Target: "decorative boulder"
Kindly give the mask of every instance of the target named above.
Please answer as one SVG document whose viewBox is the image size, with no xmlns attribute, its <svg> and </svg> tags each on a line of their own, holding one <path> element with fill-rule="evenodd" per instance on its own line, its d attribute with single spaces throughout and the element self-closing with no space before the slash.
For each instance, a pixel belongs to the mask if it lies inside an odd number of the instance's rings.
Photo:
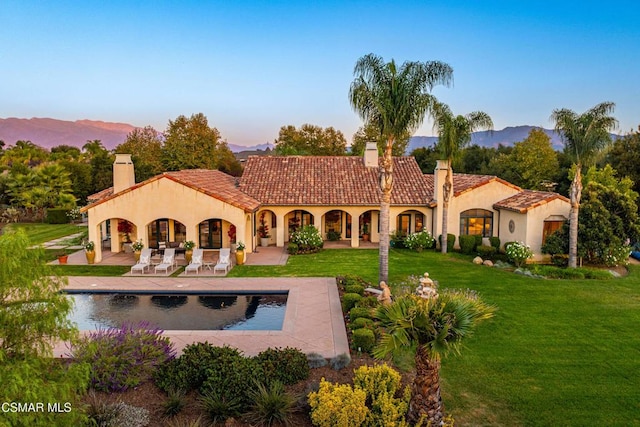
<svg viewBox="0 0 640 427">
<path fill-rule="evenodd" d="M 493 267 L 494 265 L 492 261 L 490 260 L 485 260 L 483 263 L 483 265 L 490 267 Z"/>
<path fill-rule="evenodd" d="M 477 265 L 481 265 L 483 263 L 483 259 L 480 257 L 478 256 L 473 259 L 473 263 Z"/>
</svg>

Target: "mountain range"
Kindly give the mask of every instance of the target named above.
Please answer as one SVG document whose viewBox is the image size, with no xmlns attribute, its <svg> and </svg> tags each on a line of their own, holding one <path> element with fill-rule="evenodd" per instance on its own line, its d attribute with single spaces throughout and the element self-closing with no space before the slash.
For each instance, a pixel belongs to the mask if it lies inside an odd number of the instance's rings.
<svg viewBox="0 0 640 427">
<path fill-rule="evenodd" d="M 126 140 L 127 134 L 137 128 L 131 124 L 88 120 L 66 121 L 47 118 L 33 118 L 29 119 L 19 118 L 0 118 L 0 139 L 8 145 L 12 145 L 19 140 L 29 140 L 35 144 L 48 149 L 62 144 L 81 147 L 89 140 L 100 140 L 106 149 L 112 149 Z M 476 132 L 472 134 L 471 144 L 487 147 L 496 147 L 500 144 L 508 146 L 525 139 L 534 126 L 524 126 L 508 127 L 501 130 Z M 408 153 L 416 148 L 433 146 L 438 137 L 426 136 L 414 136 L 410 140 L 407 150 Z M 252 146 L 245 146 L 228 143 L 229 148 L 235 153 L 246 151 L 264 150 L 268 148 L 273 148 L 273 144 L 260 144 Z M 560 136 L 554 130 L 544 129 L 545 133 L 550 136 L 553 147 L 558 150 L 563 146 Z"/>
</svg>

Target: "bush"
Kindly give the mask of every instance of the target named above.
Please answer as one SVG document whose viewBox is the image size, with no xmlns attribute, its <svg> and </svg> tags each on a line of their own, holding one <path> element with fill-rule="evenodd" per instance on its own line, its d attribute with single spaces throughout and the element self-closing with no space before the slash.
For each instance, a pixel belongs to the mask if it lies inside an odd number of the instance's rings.
<svg viewBox="0 0 640 427">
<path fill-rule="evenodd" d="M 568 254 L 554 254 L 551 256 L 551 260 L 554 265 L 558 267 L 566 267 L 568 266 L 569 256 Z"/>
<path fill-rule="evenodd" d="M 215 390 L 208 390 L 201 394 L 199 401 L 210 422 L 214 424 L 220 423 L 230 418 L 238 417 L 243 412 L 243 405 L 240 398 L 230 398 L 227 396 L 222 394 Z"/>
<path fill-rule="evenodd" d="M 371 351 L 375 345 L 375 333 L 370 329 L 362 328 L 353 330 L 352 335 L 352 341 L 353 349 L 359 351 L 367 353 Z"/>
<path fill-rule="evenodd" d="M 349 312 L 349 319 L 352 321 L 359 318 L 366 318 L 371 319 L 372 317 L 372 312 L 371 308 L 363 307 L 359 307 L 357 306 L 352 308 Z"/>
<path fill-rule="evenodd" d="M 506 252 L 508 259 L 518 267 L 522 266 L 527 260 L 533 256 L 533 253 L 529 247 L 529 246 L 521 242 L 513 242 L 506 248 Z"/>
<path fill-rule="evenodd" d="M 476 244 L 475 236 L 471 235 L 460 235 L 459 238 L 459 243 L 461 252 L 465 254 L 471 254 L 473 251 Z"/>
<path fill-rule="evenodd" d="M 314 369 L 326 366 L 327 365 L 327 361 L 325 357 L 318 353 L 312 352 L 307 355 L 307 359 L 310 369 Z"/>
<path fill-rule="evenodd" d="M 352 284 L 344 287 L 346 293 L 353 293 L 358 294 L 362 296 L 364 295 L 364 287 L 360 285 L 356 284 Z"/>
<path fill-rule="evenodd" d="M 347 427 L 358 427 L 363 424 L 368 415 L 369 411 L 365 403 L 366 399 L 366 393 L 362 390 L 358 388 L 354 389 L 348 384 L 333 384 L 322 379 L 319 390 L 315 392 L 310 393 L 308 397 L 311 408 L 311 412 L 310 416 L 313 424 L 320 427 L 332 427 L 336 426 Z"/>
<path fill-rule="evenodd" d="M 347 293 L 342 296 L 342 300 L 341 304 L 342 304 L 343 313 L 347 313 L 363 298 L 360 294 L 354 293 Z"/>
<path fill-rule="evenodd" d="M 290 235 L 290 243 L 298 244 L 298 254 L 303 253 L 311 253 L 316 252 L 323 247 L 323 241 L 319 231 L 314 225 L 306 225 L 301 229 L 294 232 Z"/>
<path fill-rule="evenodd" d="M 221 353 L 219 357 L 212 361 L 206 369 L 206 378 L 200 388 L 201 394 L 208 396 L 216 396 L 221 400 L 233 405 L 237 402 L 241 410 L 245 410 L 251 402 L 247 392 L 254 386 L 254 378 L 264 378 L 261 365 L 254 358 L 245 358 L 239 350 L 232 349 L 236 351 L 226 351 Z"/>
<path fill-rule="evenodd" d="M 284 349 L 277 348 L 273 349 L 270 348 L 258 354 L 255 359 L 261 366 L 264 373 L 264 377 L 266 381 L 277 381 L 287 385 L 294 384 L 309 377 L 309 366 L 307 356 L 298 349 L 288 347 Z"/>
<path fill-rule="evenodd" d="M 481 235 L 474 235 L 475 242 L 474 247 L 474 252 L 477 248 L 477 247 L 483 244 L 483 236 Z"/>
<path fill-rule="evenodd" d="M 136 386 L 151 377 L 158 367 L 175 356 L 175 351 L 169 339 L 161 336 L 162 331 L 158 329 L 152 329 L 145 323 L 133 326 L 128 325 L 118 328 L 101 329 L 83 338 L 72 349 L 72 358 L 80 362 L 87 362 L 90 366 L 90 384 L 94 389 L 102 391 L 123 391 Z"/>
<path fill-rule="evenodd" d="M 296 399 L 287 393 L 282 383 L 275 381 L 266 386 L 257 383 L 256 389 L 249 392 L 249 396 L 252 402 L 250 409 L 245 416 L 250 423 L 269 426 L 274 425 L 290 425 L 291 421 L 291 417 L 295 409 Z"/>
<path fill-rule="evenodd" d="M 178 414 L 183 409 L 186 404 L 186 396 L 184 390 L 174 390 L 169 392 L 167 400 L 162 404 L 163 410 L 163 414 L 168 417 L 172 417 Z"/>
<path fill-rule="evenodd" d="M 375 322 L 371 319 L 366 317 L 356 317 L 358 318 L 352 320 L 349 324 L 349 328 L 352 330 L 363 328 L 372 329 L 372 331 L 375 326 Z"/>
<path fill-rule="evenodd" d="M 491 246 L 495 248 L 496 248 L 496 252 L 499 251 L 500 247 L 500 238 L 495 236 L 491 236 L 490 238 L 489 236 L 490 244 Z"/>
<path fill-rule="evenodd" d="M 329 231 L 325 234 L 327 234 L 327 240 L 332 241 L 337 241 L 341 239 L 341 233 L 337 231 Z"/>
<path fill-rule="evenodd" d="M 394 233 L 390 234 L 390 247 L 398 249 L 402 249 L 406 248 L 405 243 L 405 237 L 400 230 L 396 230 Z"/>
<path fill-rule="evenodd" d="M 401 379 L 401 375 L 396 371 L 385 364 L 374 366 L 362 366 L 355 371 L 353 382 L 355 387 L 359 388 L 365 391 L 370 410 L 366 425 L 373 426 L 408 426 L 404 418 L 408 409 L 408 403 L 410 398 L 410 394 L 409 388 L 406 388 L 402 398 L 395 397 L 400 392 Z"/>
<path fill-rule="evenodd" d="M 378 301 L 376 296 L 370 296 L 372 295 L 364 297 L 362 299 L 358 301 L 357 306 L 360 307 L 374 308 L 378 306 L 379 305 L 379 301 Z"/>
<path fill-rule="evenodd" d="M 476 248 L 478 255 L 482 257 L 483 258 L 492 258 L 496 253 L 497 249 L 493 246 L 492 246 L 481 245 Z"/>
<path fill-rule="evenodd" d="M 432 248 L 435 242 L 435 240 L 428 231 L 421 231 L 423 232 L 413 233 L 407 236 L 404 242 L 405 247 L 420 252 L 425 249 Z"/>
<path fill-rule="evenodd" d="M 343 276 L 337 276 L 337 282 L 340 288 L 344 290 L 347 286 L 356 285 L 362 286 L 364 290 L 364 288 L 371 287 L 372 285 L 371 283 L 358 276 L 352 275 L 347 275 Z"/>
<path fill-rule="evenodd" d="M 294 255 L 298 253 L 299 249 L 298 245 L 295 243 L 289 242 L 287 248 L 287 252 L 292 255 Z"/>
<path fill-rule="evenodd" d="M 48 208 L 46 214 L 47 215 L 45 221 L 50 224 L 66 224 L 70 222 L 70 219 L 68 215 L 69 210 L 62 208 Z"/>
<path fill-rule="evenodd" d="M 447 236 L 447 252 L 449 252 L 453 251 L 453 250 L 455 243 L 456 236 L 448 233 Z M 441 242 L 443 237 L 444 236 L 440 235 L 438 240 Z"/>
<path fill-rule="evenodd" d="M 346 367 L 351 363 L 351 359 L 349 354 L 347 353 L 341 353 L 330 360 L 330 365 L 332 369 L 336 370 L 340 370 Z"/>
</svg>

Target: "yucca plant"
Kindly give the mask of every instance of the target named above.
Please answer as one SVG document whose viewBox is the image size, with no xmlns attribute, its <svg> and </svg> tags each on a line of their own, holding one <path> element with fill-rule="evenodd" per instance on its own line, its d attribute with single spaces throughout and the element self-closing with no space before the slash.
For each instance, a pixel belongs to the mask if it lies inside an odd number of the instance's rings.
<svg viewBox="0 0 640 427">
<path fill-rule="evenodd" d="M 268 386 L 258 383 L 255 389 L 249 392 L 253 404 L 245 417 L 249 422 L 264 426 L 281 425 L 283 424 L 287 426 L 291 425 L 291 418 L 296 408 L 297 399 L 287 393 L 282 383 L 278 381 L 272 381 Z"/>
</svg>

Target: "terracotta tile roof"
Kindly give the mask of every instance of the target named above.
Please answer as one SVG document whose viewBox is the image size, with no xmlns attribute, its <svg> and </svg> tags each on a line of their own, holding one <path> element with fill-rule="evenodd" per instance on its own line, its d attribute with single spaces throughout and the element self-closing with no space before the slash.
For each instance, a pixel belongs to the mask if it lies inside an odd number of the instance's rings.
<svg viewBox="0 0 640 427">
<path fill-rule="evenodd" d="M 454 185 L 454 197 L 455 197 L 491 182 L 499 182 L 514 189 L 521 190 L 521 188 L 502 179 L 495 176 L 489 175 L 459 174 L 454 173 L 453 177 Z"/>
<path fill-rule="evenodd" d="M 553 200 L 558 199 L 562 200 L 568 203 L 570 200 L 556 193 L 530 190 L 524 190 L 519 193 L 498 202 L 492 206 L 496 209 L 501 209 L 508 210 L 520 213 L 525 213 L 530 210 L 541 205 L 548 203 Z"/>
<path fill-rule="evenodd" d="M 240 189 L 266 205 L 378 205 L 380 201 L 378 167 L 365 167 L 361 157 L 349 156 L 252 156 L 248 159 L 240 184 Z M 392 199 L 391 203 L 395 205 L 426 205 L 431 199 L 432 191 L 429 193 L 422 173 L 413 157 L 395 157 L 394 162 L 394 175 Z"/>
<path fill-rule="evenodd" d="M 93 194 L 88 196 L 87 199 L 89 203 L 94 203 L 101 200 L 102 199 L 111 196 L 113 193 L 113 187 L 110 187 Z"/>
<path fill-rule="evenodd" d="M 117 197 L 121 194 L 131 191 L 163 178 L 167 178 L 186 186 L 249 212 L 256 210 L 261 205 L 258 201 L 241 191 L 237 186 L 237 178 L 231 176 L 216 170 L 194 169 L 171 172 L 166 172 L 139 183 L 114 195 L 112 187 L 88 197 L 93 198 L 105 193 L 103 197 L 81 210 L 85 211 L 98 204 Z"/>
</svg>

